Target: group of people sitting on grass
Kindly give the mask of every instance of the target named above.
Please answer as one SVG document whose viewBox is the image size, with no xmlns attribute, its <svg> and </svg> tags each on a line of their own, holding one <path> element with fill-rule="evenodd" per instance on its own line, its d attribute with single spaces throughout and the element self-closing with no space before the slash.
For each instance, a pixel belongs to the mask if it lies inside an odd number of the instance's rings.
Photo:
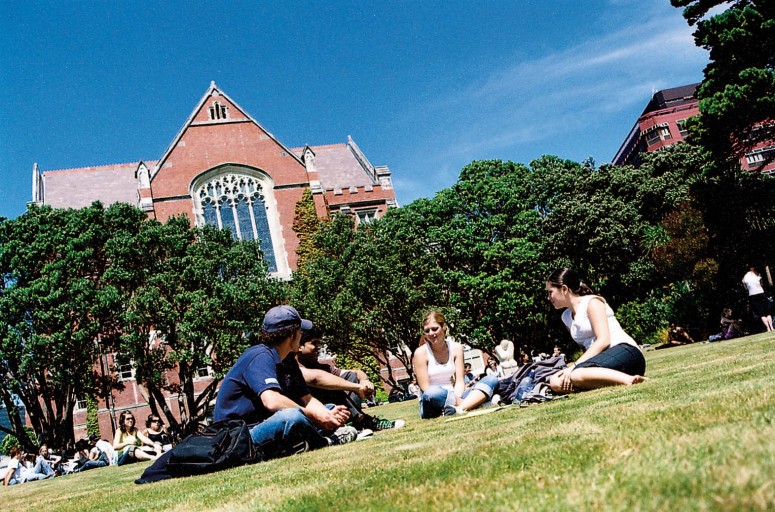
<svg viewBox="0 0 775 512">
<path fill-rule="evenodd" d="M 366 414 L 361 402 L 374 394 L 374 385 L 363 371 L 341 369 L 318 360 L 322 333 L 308 320 L 303 319 L 294 307 L 282 305 L 271 308 L 265 315 L 255 344 L 244 351 L 224 378 L 216 398 L 214 421 L 242 420 L 249 426 L 251 440 L 266 458 L 280 457 L 371 437 L 375 431 L 402 428 L 404 420 L 389 420 Z M 548 365 L 536 380 L 544 380 L 554 393 L 562 394 L 608 386 L 637 384 L 645 380 L 645 360 L 636 342 L 623 331 L 606 300 L 593 293 L 571 269 L 561 269 L 551 274 L 546 283 L 547 298 L 555 309 L 563 309 L 562 319 L 574 340 L 585 350 L 574 366 L 567 368 L 559 348 L 549 362 L 561 360 L 562 364 Z M 448 326 L 443 314 L 434 310 L 424 315 L 422 342 L 413 355 L 421 419 L 465 413 L 491 401 L 498 390 L 509 385 L 511 377 L 501 377 L 496 367 L 481 378 L 466 377 L 463 346 L 449 337 Z M 158 458 L 164 449 L 163 442 L 136 429 L 133 415 L 126 410 L 120 417 L 120 427 L 112 444 L 95 445 L 81 454 L 87 468 Z"/>
<path fill-rule="evenodd" d="M 250 347 L 241 355 L 224 379 L 216 400 L 214 420 L 241 419 L 251 426 L 251 439 L 267 457 L 283 456 L 369 437 L 374 431 L 401 427 L 405 423 L 372 417 L 361 410 L 359 401 L 373 392 L 373 385 L 362 371 L 344 370 L 319 362 L 320 332 L 291 306 L 284 305 L 272 308 L 265 315 L 257 344 Z M 572 337 L 585 351 L 573 367 L 562 366 L 542 376 L 554 393 L 562 394 L 614 385 L 631 385 L 645 381 L 645 360 L 637 343 L 624 332 L 605 299 L 593 293 L 571 269 L 561 269 L 551 274 L 546 283 L 547 298 L 555 308 L 565 310 L 561 317 Z M 463 346 L 449 339 L 448 326 L 442 312 L 430 311 L 424 317 L 422 343 L 413 355 L 413 364 L 419 390 L 420 417 L 426 418 L 465 413 L 491 400 L 506 379 L 499 379 L 497 368 L 478 380 L 469 377 L 467 386 Z M 562 355 L 558 348 L 555 355 L 558 360 Z"/>
<path fill-rule="evenodd" d="M 170 438 L 159 416 L 152 414 L 147 417 L 145 431 L 140 431 L 135 425 L 135 418 L 131 412 L 123 411 L 119 417 L 119 424 L 112 444 L 96 435 L 77 441 L 72 456 L 53 454 L 45 444 L 40 447 L 37 455 L 28 453 L 17 447 L 11 448 L 8 459 L 4 462 L 4 469 L 0 470 L 0 477 L 5 485 L 12 485 L 51 478 L 67 474 L 76 473 L 112 465 L 122 465 L 145 460 L 154 460 L 171 448 Z"/>
</svg>

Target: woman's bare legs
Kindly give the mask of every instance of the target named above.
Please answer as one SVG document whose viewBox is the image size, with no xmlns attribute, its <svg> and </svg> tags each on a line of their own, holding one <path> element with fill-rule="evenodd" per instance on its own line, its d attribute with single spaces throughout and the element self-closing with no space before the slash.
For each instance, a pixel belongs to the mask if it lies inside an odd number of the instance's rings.
<svg viewBox="0 0 775 512">
<path fill-rule="evenodd" d="M 464 411 L 468 411 L 472 410 L 476 408 L 487 400 L 487 395 L 483 391 L 476 389 L 470 391 L 466 397 L 461 403 L 459 407 Z"/>
<path fill-rule="evenodd" d="M 573 391 L 579 391 L 588 390 L 617 385 L 631 385 L 640 383 L 649 379 L 639 375 L 633 376 L 616 370 L 598 367 L 584 367 L 572 371 L 571 376 L 571 382 L 573 386 Z M 559 379 L 552 376 L 549 382 L 551 388 L 554 392 L 563 393 Z"/>
<path fill-rule="evenodd" d="M 765 327 L 767 332 L 775 330 L 773 329 L 772 316 L 770 315 L 767 316 L 761 317 L 761 321 L 762 321 Z"/>
</svg>

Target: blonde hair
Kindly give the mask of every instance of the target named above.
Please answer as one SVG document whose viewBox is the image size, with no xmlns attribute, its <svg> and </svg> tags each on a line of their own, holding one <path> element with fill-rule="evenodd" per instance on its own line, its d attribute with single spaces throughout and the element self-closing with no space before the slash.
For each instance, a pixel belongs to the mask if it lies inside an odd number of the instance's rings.
<svg viewBox="0 0 775 512">
<path fill-rule="evenodd" d="M 447 322 L 443 313 L 437 310 L 429 310 L 423 318 L 422 325 L 423 329 L 428 322 L 433 321 L 440 325 L 444 333 L 445 337 L 448 335 L 448 326 Z"/>
</svg>

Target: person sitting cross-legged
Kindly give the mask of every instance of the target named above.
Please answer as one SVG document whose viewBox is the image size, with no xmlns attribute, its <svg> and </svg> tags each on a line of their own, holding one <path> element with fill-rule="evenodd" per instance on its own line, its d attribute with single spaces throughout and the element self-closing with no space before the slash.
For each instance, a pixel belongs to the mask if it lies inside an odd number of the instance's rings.
<svg viewBox="0 0 775 512">
<path fill-rule="evenodd" d="M 311 322 L 302 318 L 294 307 L 283 305 L 272 308 L 264 315 L 258 343 L 246 349 L 226 375 L 217 396 L 214 414 L 214 421 L 243 420 L 251 427 L 250 432 L 253 443 L 270 459 L 352 441 L 357 438 L 357 429 L 345 426 L 351 415 L 345 406 L 339 405 L 329 408 L 311 395 L 294 356 L 299 349 L 302 328 L 312 328 Z"/>
<path fill-rule="evenodd" d="M 364 372 L 358 369 L 353 370 L 341 369 L 332 364 L 323 363 L 319 361 L 319 353 L 321 341 L 321 332 L 314 326 L 309 329 L 302 328 L 302 333 L 300 347 L 297 358 L 303 376 L 313 396 L 325 404 L 331 403 L 346 406 L 351 414 L 351 424 L 360 431 L 368 430 L 376 431 L 403 427 L 405 423 L 402 419 L 393 421 L 369 415 L 362 411 L 362 400 L 374 396 L 374 386 Z"/>
</svg>

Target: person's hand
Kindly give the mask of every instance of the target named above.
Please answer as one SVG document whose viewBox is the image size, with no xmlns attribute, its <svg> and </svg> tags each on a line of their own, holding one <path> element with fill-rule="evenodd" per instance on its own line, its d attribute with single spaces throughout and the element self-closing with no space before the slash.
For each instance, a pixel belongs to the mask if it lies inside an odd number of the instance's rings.
<svg viewBox="0 0 775 512">
<path fill-rule="evenodd" d="M 359 383 L 366 388 L 366 397 L 369 397 L 374 395 L 375 389 L 374 384 L 370 381 L 368 379 L 365 379 Z"/>
<path fill-rule="evenodd" d="M 370 386 L 363 382 L 358 385 L 358 389 L 354 392 L 362 399 L 367 399 L 375 394 L 373 390 L 373 385 Z M 370 382 L 367 384 L 371 384 Z"/>
<path fill-rule="evenodd" d="M 344 425 L 350 419 L 350 414 L 348 410 L 345 406 L 338 405 L 331 409 L 317 410 L 311 411 L 307 409 L 308 414 L 311 416 L 311 420 L 319 427 L 324 430 L 334 430 Z"/>
<path fill-rule="evenodd" d="M 572 368 L 566 368 L 558 372 L 556 376 L 560 383 L 561 388 L 562 392 L 569 393 L 574 390 L 571 379 Z"/>
</svg>

